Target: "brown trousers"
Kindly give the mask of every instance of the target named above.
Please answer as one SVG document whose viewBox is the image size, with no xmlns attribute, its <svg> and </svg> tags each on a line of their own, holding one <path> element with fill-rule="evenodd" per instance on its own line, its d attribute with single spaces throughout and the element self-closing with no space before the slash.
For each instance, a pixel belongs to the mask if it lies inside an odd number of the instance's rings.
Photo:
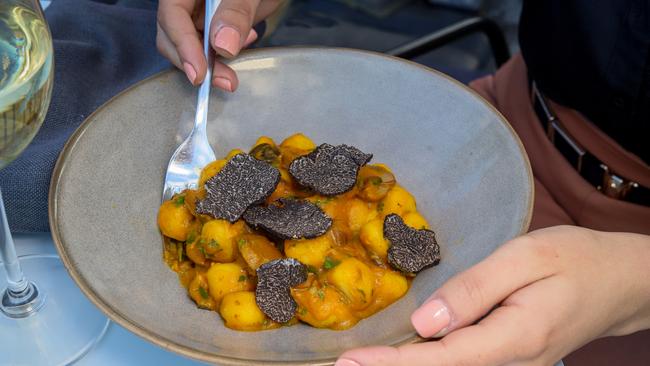
<svg viewBox="0 0 650 366">
<path fill-rule="evenodd" d="M 609 198 L 583 179 L 549 141 L 532 107 L 526 66 L 521 55 L 516 55 L 494 74 L 473 82 L 470 86 L 496 107 L 506 118 L 520 137 L 529 157 L 535 179 L 535 202 L 531 226 L 531 230 L 563 224 L 574 225 L 605 231 L 633 232 L 650 235 L 650 208 Z M 646 187 L 650 187 L 650 169 L 642 160 L 626 151 L 576 111 L 551 102 L 551 107 L 570 134 L 589 151 L 617 173 Z M 594 341 L 564 359 L 566 366 L 588 366 L 608 365 L 645 366 L 650 365 L 650 330 L 623 337 L 610 337 Z"/>
</svg>

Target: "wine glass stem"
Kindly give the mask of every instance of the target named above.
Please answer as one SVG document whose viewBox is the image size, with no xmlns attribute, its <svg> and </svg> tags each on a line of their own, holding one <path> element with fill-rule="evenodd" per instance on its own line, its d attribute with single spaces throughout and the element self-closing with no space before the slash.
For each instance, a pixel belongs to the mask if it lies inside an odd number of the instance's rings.
<svg viewBox="0 0 650 366">
<path fill-rule="evenodd" d="M 12 318 L 23 318 L 31 315 L 38 311 L 43 305 L 45 301 L 45 294 L 39 291 L 38 287 L 33 282 L 27 281 L 23 273 L 15 250 L 15 246 L 11 235 L 4 207 L 1 189 L 0 191 L 0 258 L 5 269 L 8 284 L 7 289 L 0 292 L 0 312 Z"/>
<path fill-rule="evenodd" d="M 20 266 L 16 252 L 14 243 L 11 235 L 5 210 L 1 189 L 0 191 L 0 258 L 4 264 L 4 267 L 7 275 L 8 289 L 12 294 L 21 294 L 28 288 L 28 282 L 25 278 Z"/>
</svg>

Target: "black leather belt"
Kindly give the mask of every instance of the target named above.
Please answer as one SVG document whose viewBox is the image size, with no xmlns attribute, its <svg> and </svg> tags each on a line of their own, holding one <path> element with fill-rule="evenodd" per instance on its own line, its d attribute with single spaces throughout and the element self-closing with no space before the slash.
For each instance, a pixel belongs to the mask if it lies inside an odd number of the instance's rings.
<svg viewBox="0 0 650 366">
<path fill-rule="evenodd" d="M 650 189 L 615 173 L 605 164 L 579 144 L 567 131 L 548 105 L 544 96 L 538 89 L 535 82 L 531 83 L 531 92 L 534 109 L 549 139 L 558 150 L 583 178 L 608 197 L 642 205 L 650 206 Z"/>
</svg>

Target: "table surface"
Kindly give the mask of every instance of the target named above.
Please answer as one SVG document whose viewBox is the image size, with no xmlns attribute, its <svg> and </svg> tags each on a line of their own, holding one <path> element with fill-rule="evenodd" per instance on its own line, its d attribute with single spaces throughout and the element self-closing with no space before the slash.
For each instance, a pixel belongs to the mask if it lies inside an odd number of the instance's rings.
<svg viewBox="0 0 650 366">
<path fill-rule="evenodd" d="M 167 351 L 139 337 L 120 326 L 111 322 L 108 330 L 104 337 L 82 358 L 73 364 L 77 366 L 147 365 L 154 364 L 158 366 L 172 365 L 177 366 L 195 366 L 204 364 Z M 42 233 L 38 234 L 28 234 L 14 235 L 18 255 L 39 254 L 57 254 L 53 242 L 49 233 Z"/>
</svg>

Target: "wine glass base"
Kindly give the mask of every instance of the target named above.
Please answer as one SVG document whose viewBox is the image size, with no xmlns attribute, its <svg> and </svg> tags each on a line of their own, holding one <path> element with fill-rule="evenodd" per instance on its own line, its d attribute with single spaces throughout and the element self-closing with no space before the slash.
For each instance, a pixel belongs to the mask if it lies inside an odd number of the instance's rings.
<svg viewBox="0 0 650 366">
<path fill-rule="evenodd" d="M 8 365 L 67 365 L 82 357 L 103 337 L 109 327 L 109 321 L 82 293 L 69 276 L 57 255 L 31 255 L 19 257 L 20 263 L 26 277 L 37 285 L 41 294 L 47 297 L 41 308 L 28 317 L 15 319 L 0 313 L 0 363 Z M 0 277 L 0 292 L 6 287 L 5 279 Z"/>
<path fill-rule="evenodd" d="M 33 282 L 29 282 L 18 303 L 15 303 L 15 298 L 11 296 L 8 288 L 1 293 L 0 311 L 6 316 L 13 318 L 22 318 L 30 316 L 36 313 L 44 305 L 46 297 Z"/>
</svg>

